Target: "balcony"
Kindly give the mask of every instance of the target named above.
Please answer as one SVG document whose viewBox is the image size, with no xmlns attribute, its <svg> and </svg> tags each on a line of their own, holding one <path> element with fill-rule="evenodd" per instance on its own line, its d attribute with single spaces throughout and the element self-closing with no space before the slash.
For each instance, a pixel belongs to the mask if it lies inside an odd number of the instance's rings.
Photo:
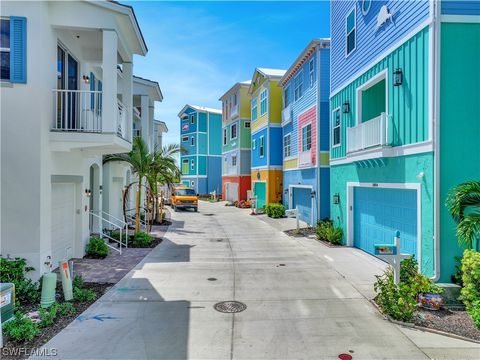
<svg viewBox="0 0 480 360">
<path fill-rule="evenodd" d="M 291 105 L 288 105 L 287 107 L 282 110 L 282 126 L 284 126 L 291 122 L 292 120 L 292 110 Z"/>
<path fill-rule="evenodd" d="M 298 166 L 301 167 L 308 167 L 312 166 L 312 152 L 310 148 L 309 150 L 300 152 L 298 158 Z"/>
<path fill-rule="evenodd" d="M 376 147 L 388 146 L 387 135 L 387 117 L 385 113 L 383 113 L 379 116 L 364 122 L 354 127 L 347 128 L 347 153 L 352 153 Z"/>
<path fill-rule="evenodd" d="M 69 151 L 77 149 L 85 150 L 89 154 L 99 154 L 99 155 L 129 151 L 131 147 L 131 137 L 128 130 L 128 117 L 126 107 L 117 99 L 113 115 L 114 119 L 104 119 L 105 108 L 103 104 L 103 95 L 101 91 L 79 90 L 67 90 L 57 89 L 53 91 L 54 113 L 50 136 L 52 151 Z"/>
<path fill-rule="evenodd" d="M 237 104 L 238 105 L 233 105 L 231 109 L 230 118 L 231 119 L 232 119 L 237 116 L 239 115 L 239 105 Z"/>
</svg>

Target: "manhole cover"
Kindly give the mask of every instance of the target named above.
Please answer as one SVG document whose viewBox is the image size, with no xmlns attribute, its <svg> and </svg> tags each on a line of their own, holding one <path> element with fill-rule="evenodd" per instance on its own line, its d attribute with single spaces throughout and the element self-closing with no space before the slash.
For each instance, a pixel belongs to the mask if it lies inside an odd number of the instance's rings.
<svg viewBox="0 0 480 360">
<path fill-rule="evenodd" d="M 217 303 L 214 305 L 214 309 L 220 312 L 225 313 L 236 313 L 244 311 L 247 307 L 246 304 L 236 301 L 224 301 L 222 302 Z"/>
<path fill-rule="evenodd" d="M 212 277 L 210 278 L 206 279 L 209 281 L 217 281 L 217 278 Z"/>
</svg>

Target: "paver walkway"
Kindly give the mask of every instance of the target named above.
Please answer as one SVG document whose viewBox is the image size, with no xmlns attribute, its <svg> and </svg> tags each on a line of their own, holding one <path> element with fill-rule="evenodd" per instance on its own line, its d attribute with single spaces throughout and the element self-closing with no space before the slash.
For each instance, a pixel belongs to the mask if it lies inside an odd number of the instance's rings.
<svg viewBox="0 0 480 360">
<path fill-rule="evenodd" d="M 372 273 L 380 271 L 383 266 L 371 257 L 353 249 L 330 249 L 311 239 L 292 238 L 258 218 L 236 208 L 226 207 L 221 203 L 202 203 L 199 213 L 187 212 L 172 213 L 173 223 L 161 244 L 156 248 L 132 271 L 87 311 L 47 344 L 46 348 L 57 348 L 60 359 L 338 359 L 338 354 L 347 353 L 358 359 L 374 359 L 479 358 L 480 345 L 402 328 L 384 320 L 367 300 Z M 214 311 L 213 304 L 225 300 L 239 300 L 247 305 L 246 311 L 232 315 Z"/>
</svg>

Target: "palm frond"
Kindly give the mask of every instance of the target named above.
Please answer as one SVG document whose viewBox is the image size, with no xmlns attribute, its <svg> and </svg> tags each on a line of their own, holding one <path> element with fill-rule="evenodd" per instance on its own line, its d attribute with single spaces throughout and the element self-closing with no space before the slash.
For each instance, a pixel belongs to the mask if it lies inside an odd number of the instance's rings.
<svg viewBox="0 0 480 360">
<path fill-rule="evenodd" d="M 445 204 L 451 214 L 453 218 L 457 223 L 461 221 L 464 216 L 464 211 L 465 207 L 470 206 L 480 206 L 480 181 L 470 181 L 458 185 L 451 189 L 447 196 Z"/>
<path fill-rule="evenodd" d="M 470 213 L 472 214 L 465 215 L 463 219 L 458 223 L 457 228 L 457 237 L 460 243 L 465 245 L 472 249 L 473 244 L 476 239 L 480 239 L 480 214 L 474 213 Z"/>
</svg>

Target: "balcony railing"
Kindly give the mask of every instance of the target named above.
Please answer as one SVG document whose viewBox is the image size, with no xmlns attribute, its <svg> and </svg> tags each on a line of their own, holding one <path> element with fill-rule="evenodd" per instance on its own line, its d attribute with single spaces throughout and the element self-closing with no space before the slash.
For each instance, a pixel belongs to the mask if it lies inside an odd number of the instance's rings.
<svg viewBox="0 0 480 360">
<path fill-rule="evenodd" d="M 59 131 L 84 132 L 102 132 L 102 91 L 72 90 L 65 90 L 57 89 L 53 90 L 54 96 L 54 109 L 55 117 L 52 126 L 52 130 Z"/>
<path fill-rule="evenodd" d="M 282 110 L 282 126 L 283 126 L 291 122 L 292 120 L 292 110 L 291 105 L 288 105 L 287 107 Z"/>
<path fill-rule="evenodd" d="M 239 108 L 238 104 L 233 106 L 232 105 L 230 116 L 230 118 L 233 118 L 239 114 Z"/>
<path fill-rule="evenodd" d="M 298 158 L 298 166 L 301 167 L 307 167 L 312 165 L 312 153 L 310 148 L 309 150 L 300 152 Z"/>
<path fill-rule="evenodd" d="M 133 137 L 141 137 L 141 129 L 133 129 Z"/>
<path fill-rule="evenodd" d="M 374 147 L 388 145 L 386 127 L 387 129 L 387 117 L 385 113 L 382 113 L 381 115 L 358 125 L 354 127 L 347 128 L 347 152 L 350 153 Z"/>
<path fill-rule="evenodd" d="M 129 141 L 128 137 L 127 126 L 127 110 L 125 106 L 117 99 L 117 124 L 116 122 L 117 128 L 117 135 Z"/>
</svg>

